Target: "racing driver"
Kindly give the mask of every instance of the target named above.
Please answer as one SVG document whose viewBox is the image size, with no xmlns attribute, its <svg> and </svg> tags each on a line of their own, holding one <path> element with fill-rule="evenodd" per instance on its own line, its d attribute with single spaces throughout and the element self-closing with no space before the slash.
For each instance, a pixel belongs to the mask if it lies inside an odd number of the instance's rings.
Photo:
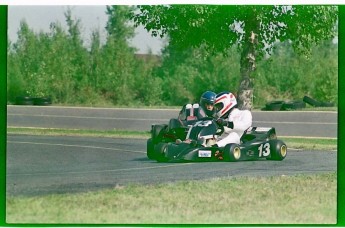
<svg viewBox="0 0 345 228">
<path fill-rule="evenodd" d="M 215 93 L 211 91 L 206 91 L 201 95 L 199 103 L 193 104 L 188 104 L 184 105 L 180 112 L 178 117 L 179 121 L 192 120 L 197 120 L 206 117 L 214 117 L 215 113 L 214 105 L 216 100 L 216 93 Z"/>
<path fill-rule="evenodd" d="M 223 92 L 216 95 L 215 108 L 216 116 L 217 120 L 217 124 L 224 127 L 224 131 L 222 135 L 217 139 L 217 147 L 223 147 L 230 143 L 235 143 L 239 144 L 241 137 L 244 133 L 252 124 L 252 113 L 248 110 L 239 110 L 237 107 L 237 101 L 234 95 L 230 92 Z"/>
</svg>

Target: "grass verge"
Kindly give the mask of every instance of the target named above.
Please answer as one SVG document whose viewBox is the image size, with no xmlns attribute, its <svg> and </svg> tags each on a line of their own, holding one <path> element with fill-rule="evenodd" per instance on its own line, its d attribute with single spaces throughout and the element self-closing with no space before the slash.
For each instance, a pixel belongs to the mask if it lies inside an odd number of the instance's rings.
<svg viewBox="0 0 345 228">
<path fill-rule="evenodd" d="M 328 151 L 333 150 L 337 150 L 337 139 L 331 138 L 312 138 L 292 137 L 281 137 L 280 139 L 284 141 L 288 146 L 288 148 L 291 148 L 305 150 L 324 150 Z"/>
<path fill-rule="evenodd" d="M 53 224 L 183 224 L 335 224 L 337 212 L 337 177 L 335 172 L 326 174 L 264 177 L 243 177 L 214 179 L 202 181 L 183 181 L 174 183 L 151 185 L 141 185 L 119 186 L 107 190 L 77 194 L 52 195 L 33 197 L 6 197 L 6 223 Z"/>
<path fill-rule="evenodd" d="M 114 130 L 109 131 L 93 130 L 71 129 L 37 128 L 11 127 L 7 129 L 7 133 L 14 134 L 44 135 L 61 136 L 78 136 L 101 137 L 126 138 L 131 138 L 146 139 L 150 137 L 150 132 L 136 131 Z M 337 150 L 337 139 L 329 138 L 318 138 L 286 137 L 280 137 L 288 146 L 288 148 L 298 149 L 313 150 Z"/>
<path fill-rule="evenodd" d="M 117 130 L 111 130 L 107 131 L 103 130 L 94 130 L 72 129 L 68 129 L 46 128 L 37 128 L 17 127 L 7 127 L 7 133 L 13 134 L 17 134 L 40 135 L 63 136 L 79 136 L 98 137 L 102 137 L 125 138 L 133 138 L 144 139 L 150 137 L 150 132 L 137 131 Z"/>
</svg>

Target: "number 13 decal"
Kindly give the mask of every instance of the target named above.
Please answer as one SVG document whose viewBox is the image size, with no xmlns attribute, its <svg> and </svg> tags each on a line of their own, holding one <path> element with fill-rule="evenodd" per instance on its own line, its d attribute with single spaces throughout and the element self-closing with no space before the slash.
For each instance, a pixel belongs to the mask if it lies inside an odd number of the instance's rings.
<svg viewBox="0 0 345 228">
<path fill-rule="evenodd" d="M 262 156 L 266 157 L 270 155 L 270 144 L 268 143 L 264 143 L 266 144 L 262 144 L 258 147 L 259 151 L 259 157 L 263 157 Z"/>
</svg>

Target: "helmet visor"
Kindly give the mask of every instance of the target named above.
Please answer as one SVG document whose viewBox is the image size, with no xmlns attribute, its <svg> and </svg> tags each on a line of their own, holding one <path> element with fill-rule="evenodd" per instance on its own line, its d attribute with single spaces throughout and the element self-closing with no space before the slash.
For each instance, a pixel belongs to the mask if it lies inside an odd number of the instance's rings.
<svg viewBox="0 0 345 228">
<path fill-rule="evenodd" d="M 223 107 L 224 104 L 222 103 L 218 103 L 214 105 L 214 107 L 216 111 L 216 112 L 220 111 Z"/>
</svg>

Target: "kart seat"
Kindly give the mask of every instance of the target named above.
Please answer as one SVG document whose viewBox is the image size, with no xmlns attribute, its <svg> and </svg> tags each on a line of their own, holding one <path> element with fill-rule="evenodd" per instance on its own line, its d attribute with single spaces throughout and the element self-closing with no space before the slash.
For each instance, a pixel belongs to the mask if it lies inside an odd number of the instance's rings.
<svg viewBox="0 0 345 228">
<path fill-rule="evenodd" d="M 187 116 L 186 120 L 188 121 L 197 120 L 197 117 L 195 116 Z"/>
<path fill-rule="evenodd" d="M 242 135 L 241 140 L 240 138 L 241 143 L 245 143 L 252 140 L 256 138 L 256 136 L 252 134 L 246 134 L 246 133 Z"/>
</svg>

